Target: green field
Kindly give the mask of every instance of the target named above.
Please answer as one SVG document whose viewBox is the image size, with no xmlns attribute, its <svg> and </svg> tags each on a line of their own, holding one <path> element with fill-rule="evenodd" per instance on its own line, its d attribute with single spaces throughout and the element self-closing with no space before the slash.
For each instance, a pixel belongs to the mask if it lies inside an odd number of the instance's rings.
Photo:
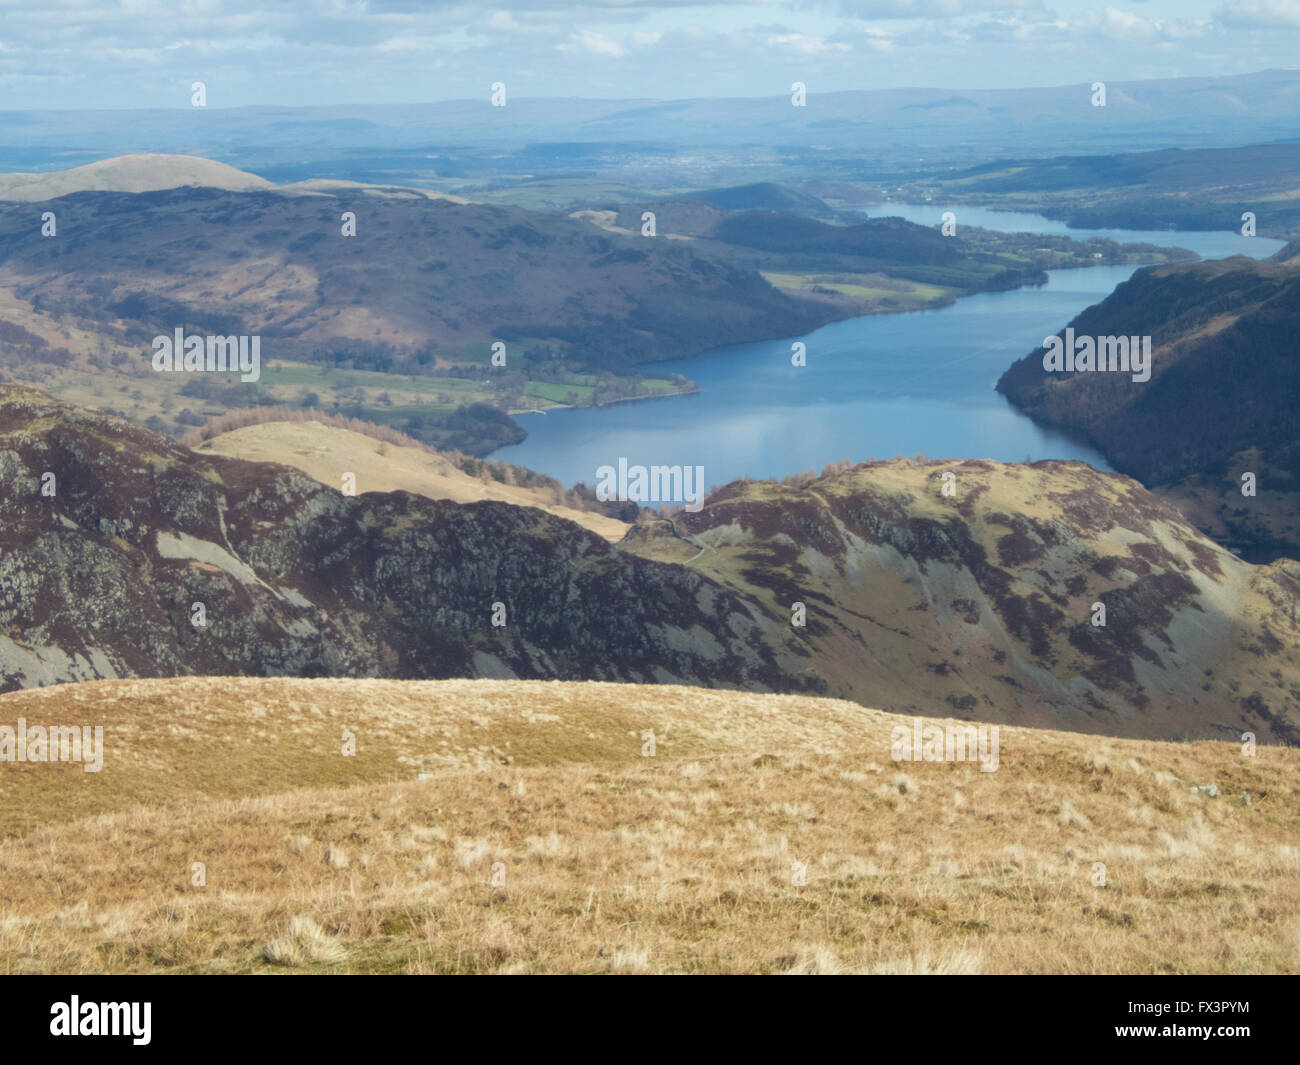
<svg viewBox="0 0 1300 1065">
<path fill-rule="evenodd" d="M 959 290 L 923 282 L 891 278 L 880 275 L 850 275 L 807 273 L 787 273 L 762 271 L 762 276 L 775 287 L 791 292 L 812 293 L 817 289 L 829 290 L 862 302 L 870 309 L 892 309 L 909 310 L 936 306 L 950 301 L 959 294 Z"/>
<path fill-rule="evenodd" d="M 361 405 L 378 413 L 417 412 L 444 413 L 475 402 L 495 405 L 499 393 L 490 385 L 492 368 L 484 369 L 484 377 L 432 377 L 322 368 L 308 364 L 276 361 L 263 367 L 261 383 L 274 398 L 287 402 L 300 402 L 303 393 L 315 393 L 320 402 L 314 406 L 331 406 L 335 402 L 348 406 Z M 523 409 L 590 404 L 599 379 L 592 374 L 573 374 L 558 382 L 527 381 L 522 390 L 523 396 L 530 406 Z M 646 396 L 667 396 L 689 390 L 666 379 L 644 378 L 640 382 Z M 391 402 L 384 402 L 381 397 L 386 395 Z M 387 416 L 375 420 L 391 421 Z"/>
</svg>

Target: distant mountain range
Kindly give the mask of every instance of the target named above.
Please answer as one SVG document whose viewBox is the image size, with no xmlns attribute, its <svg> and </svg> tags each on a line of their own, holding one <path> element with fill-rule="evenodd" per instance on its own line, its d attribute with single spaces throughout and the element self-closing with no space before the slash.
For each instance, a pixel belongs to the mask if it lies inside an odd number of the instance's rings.
<svg viewBox="0 0 1300 1065">
<path fill-rule="evenodd" d="M 400 492 L 347 495 L 284 466 L 197 454 L 117 419 L 59 403 L 35 390 L 11 386 L 0 393 L 0 589 L 0 687 L 14 688 L 93 678 L 202 674 L 595 679 L 826 694 L 892 710 L 1152 738 L 1257 735 L 1268 741 L 1300 739 L 1300 571 L 1294 562 L 1252 567 L 1216 545 L 1134 482 L 1078 463 L 877 462 L 776 482 L 735 482 L 711 496 L 699 513 L 642 521 L 618 545 L 545 511 L 498 502 L 453 503 Z M 345 450 L 330 457 L 343 473 L 355 464 Z"/>
<path fill-rule="evenodd" d="M 1090 84 L 998 90 L 904 89 L 819 93 L 815 79 L 808 83 L 807 107 L 793 107 L 784 81 L 771 97 L 667 100 L 607 100 L 511 97 L 507 107 L 492 108 L 486 85 L 482 99 L 408 105 L 299 107 L 191 108 L 183 95 L 175 108 L 143 111 L 0 111 L 0 169 L 46 169 L 135 151 L 197 152 L 278 181 L 314 176 L 411 183 L 396 175 L 452 177 L 492 169 L 499 175 L 560 168 L 570 170 L 607 170 L 610 156 L 662 157 L 664 144 L 714 148 L 754 165 L 780 147 L 787 167 L 808 164 L 821 177 L 869 168 L 916 169 L 918 161 L 970 164 L 1009 154 L 1059 155 L 1064 147 L 1079 153 L 1117 152 L 1169 147 L 1207 147 L 1293 139 L 1300 106 L 1300 70 L 1271 70 L 1246 75 L 1109 82 L 1105 108 L 1094 108 Z M 478 146 L 493 150 L 490 165 L 469 150 Z"/>
</svg>

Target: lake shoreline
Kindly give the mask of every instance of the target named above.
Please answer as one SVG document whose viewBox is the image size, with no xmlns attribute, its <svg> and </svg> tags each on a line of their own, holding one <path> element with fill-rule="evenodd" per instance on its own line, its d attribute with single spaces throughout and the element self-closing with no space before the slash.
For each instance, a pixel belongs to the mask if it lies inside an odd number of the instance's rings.
<svg viewBox="0 0 1300 1065">
<path fill-rule="evenodd" d="M 823 467 L 828 461 L 862 461 L 918 454 L 1011 461 L 1050 459 L 1085 461 L 1104 471 L 1112 468 L 1096 446 L 1034 422 L 994 389 L 1004 370 L 1151 262 L 1090 266 L 1073 264 L 1049 271 L 1045 283 L 959 296 L 939 306 L 845 316 L 800 335 L 710 349 L 693 357 L 654 361 L 659 373 L 680 372 L 698 385 L 687 404 L 681 396 L 630 397 L 663 400 L 655 405 L 625 401 L 600 408 L 565 408 L 519 418 L 528 435 L 523 442 L 494 450 L 492 457 L 535 469 L 565 483 L 590 482 L 596 468 L 626 456 L 631 463 L 706 466 L 709 483 L 721 484 L 745 476 L 766 481 Z M 1198 239 L 1179 242 L 1202 259 L 1242 253 L 1262 259 L 1283 245 L 1280 241 L 1192 231 Z M 792 343 L 805 344 L 806 365 L 791 365 Z M 889 204 L 875 209 L 897 214 L 901 205 Z"/>
</svg>

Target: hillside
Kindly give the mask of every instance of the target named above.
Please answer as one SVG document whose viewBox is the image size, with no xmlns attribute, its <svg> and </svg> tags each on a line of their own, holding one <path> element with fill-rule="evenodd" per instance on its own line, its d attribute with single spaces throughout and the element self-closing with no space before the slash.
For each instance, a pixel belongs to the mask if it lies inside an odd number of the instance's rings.
<svg viewBox="0 0 1300 1065">
<path fill-rule="evenodd" d="M 51 200 L 78 192 L 108 192 L 137 193 L 185 187 L 208 187 L 236 191 L 274 188 L 271 182 L 223 163 L 195 156 L 156 153 L 119 156 L 66 170 L 41 173 L 20 173 L 0 174 L 0 200 L 30 202 Z"/>
<path fill-rule="evenodd" d="M 50 201 L 61 231 L 77 239 L 40 239 L 26 207 L 0 205 L 0 280 L 23 296 L 39 291 L 39 304 L 124 327 L 140 341 L 138 359 L 146 370 L 149 338 L 183 323 L 197 329 L 263 335 L 263 358 L 296 358 L 335 365 L 349 359 L 356 368 L 405 370 L 433 364 L 432 356 L 487 363 L 475 347 L 498 339 L 517 344 L 511 369 L 524 369 L 524 348 L 545 340 L 574 352 L 588 368 L 617 370 L 641 361 L 687 355 L 727 343 L 805 331 L 830 319 L 822 308 L 776 292 L 756 273 L 702 256 L 682 242 L 620 236 L 568 217 L 424 196 L 365 196 L 327 183 L 312 195 L 288 195 L 278 190 L 175 189 L 134 194 L 98 192 Z M 341 214 L 359 211 L 355 238 L 342 236 Z"/>
<path fill-rule="evenodd" d="M 807 605 L 807 628 L 793 630 L 826 694 L 897 712 L 954 713 L 963 718 L 1162 738 L 1238 735 L 1248 728 L 1294 743 L 1300 736 L 1300 567 L 1290 562 L 1254 567 L 1214 544 L 1177 512 L 1125 477 L 1101 473 L 1082 462 L 1045 461 L 1027 465 L 975 461 L 895 461 L 860 464 L 773 482 L 734 482 L 710 496 L 701 511 L 639 526 L 624 544 L 628 550 L 686 566 L 788 617 L 795 601 Z M 1096 603 L 1105 606 L 1105 626 L 1093 625 Z M 949 475 L 954 495 L 942 494 Z"/>
<path fill-rule="evenodd" d="M 747 203 L 818 212 L 818 200 L 770 183 L 719 190 L 719 206 L 680 196 L 649 202 L 661 216 L 655 237 L 641 236 L 641 211 L 590 206 L 560 214 L 483 203 L 431 190 L 316 176 L 280 186 L 200 157 L 154 155 L 105 160 L 71 171 L 16 176 L 13 188 L 45 199 L 37 226 L 29 204 L 0 198 L 0 378 L 34 383 L 68 401 L 100 407 L 175 436 L 231 410 L 269 404 L 324 409 L 391 426 L 432 446 L 482 456 L 525 437 L 509 414 L 558 406 L 590 406 L 697 391 L 684 373 L 658 378 L 648 365 L 734 344 L 797 335 L 851 316 L 941 306 L 968 294 L 1043 282 L 1047 268 L 1178 258 L 1179 250 L 966 230 L 958 239 L 893 218 L 838 225 L 778 210 L 739 209 Z M 179 329 L 201 334 L 259 336 L 262 372 L 255 382 L 153 372 L 152 339 Z"/>
<path fill-rule="evenodd" d="M 1047 270 L 1131 262 L 1151 263 L 1180 261 L 1195 257 L 1184 249 L 1092 239 L 1077 242 L 1067 237 L 999 232 L 964 226 L 960 236 L 944 236 L 938 227 L 921 226 L 899 218 L 864 218 L 856 212 L 843 212 L 832 225 L 795 198 L 788 209 L 722 208 L 718 202 L 743 204 L 746 199 L 780 201 L 776 196 L 698 196 L 622 204 L 614 211 L 580 213 L 613 232 L 638 232 L 644 212 L 654 211 L 659 233 L 689 240 L 702 253 L 725 258 L 739 266 L 761 270 L 766 278 L 791 271 L 811 283 L 777 285 L 781 290 L 809 299 L 825 299 L 856 280 L 867 289 L 906 281 L 929 295 L 917 305 L 941 305 L 963 295 L 1045 283 Z M 896 306 L 880 306 L 867 295 L 861 293 L 847 304 L 857 314 L 903 309 Z"/>
<path fill-rule="evenodd" d="M 105 770 L 93 774 L 68 764 L 6 766 L 0 830 L 0 972 L 89 973 L 391 972 L 400 973 L 642 972 L 879 973 L 1294 973 L 1300 970 L 1297 751 L 1274 747 L 1243 758 L 1239 744 L 1138 742 L 1002 727 L 994 773 L 969 762 L 893 761 L 894 716 L 837 701 L 656 686 L 469 681 L 411 682 L 217 678 L 73 685 L 0 696 L 0 719 L 105 724 Z M 340 753 L 345 730 L 355 735 L 356 756 Z"/>
<path fill-rule="evenodd" d="M 836 225 L 784 211 L 741 208 L 743 204 L 781 203 L 807 211 L 817 200 L 769 185 L 719 190 L 720 194 L 553 214 L 474 202 L 421 190 L 317 178 L 280 187 L 209 160 L 159 155 L 111 159 L 72 171 L 39 175 L 40 193 L 59 223 L 53 240 L 32 227 L 28 208 L 0 201 L 0 285 L 31 305 L 26 316 L 5 316 L 10 325 L 40 335 L 33 321 L 52 315 L 60 329 L 94 324 L 99 349 L 114 346 L 113 370 L 145 372 L 151 337 L 184 324 L 195 330 L 263 336 L 263 360 L 288 360 L 348 369 L 425 374 L 456 367 L 477 378 L 523 374 L 525 379 L 574 386 L 575 374 L 626 373 L 639 364 L 687 356 L 721 346 L 802 333 L 839 318 L 879 309 L 870 298 L 828 298 L 827 286 L 769 283 L 769 272 L 847 273 L 916 283 L 930 306 L 976 292 L 1041 282 L 1048 267 L 1113 261 L 1162 261 L 1172 253 L 1156 249 L 976 232 L 954 239 L 895 218 Z M 488 364 L 488 346 L 499 340 L 511 348 L 505 368 Z M 656 239 L 640 235 L 645 208 L 660 215 Z M 355 214 L 355 236 L 342 236 L 344 212 Z M 31 343 L 25 359 L 41 358 L 44 345 Z"/>
<path fill-rule="evenodd" d="M 771 182 L 753 184 L 695 191 L 685 197 L 729 211 L 772 211 L 802 214 L 820 218 L 833 218 L 837 212 L 823 201 L 812 195 Z"/>
<path fill-rule="evenodd" d="M 0 690 L 92 678 L 209 674 L 432 677 L 487 676 L 675 682 L 765 690 L 815 690 L 816 679 L 799 674 L 796 655 L 781 645 L 778 622 L 694 573 L 621 553 L 600 536 L 540 510 L 488 501 L 462 505 L 403 492 L 345 495 L 290 468 L 198 454 L 116 418 L 65 406 L 30 388 L 0 391 L 0 589 Z"/>
<path fill-rule="evenodd" d="M 1256 213 L 1258 234 L 1286 239 L 1300 232 L 1300 143 L 1274 143 L 1225 148 L 1188 148 L 1046 158 L 1003 159 L 955 172 L 941 173 L 901 186 L 896 198 L 905 203 L 910 195 L 934 195 L 948 203 L 1039 212 L 1081 228 L 1240 230 L 1244 210 Z"/>
<path fill-rule="evenodd" d="M 358 492 L 406 491 L 429 498 L 464 503 L 491 500 L 540 509 L 582 526 L 615 543 L 631 528 L 628 523 L 597 513 L 575 509 L 557 502 L 554 492 L 469 475 L 444 456 L 422 449 L 384 444 L 366 435 L 312 421 L 296 422 L 272 422 L 223 433 L 197 447 L 198 452 L 257 462 L 270 462 L 293 467 L 330 487 L 340 485 L 343 472 L 355 473 Z"/>
<path fill-rule="evenodd" d="M 1240 256 L 1210 262 L 1145 269 L 1069 323 L 1077 336 L 1150 335 L 1153 354 L 1150 381 L 1136 382 L 1124 373 L 1047 373 L 1042 367 L 1042 347 L 1018 361 L 1000 378 L 997 389 L 1038 421 L 1082 435 L 1116 467 L 1203 515 L 1201 526 L 1253 558 L 1300 557 L 1300 365 L 1294 357 L 1294 338 L 1300 322 L 1300 266 L 1286 247 L 1273 260 L 1257 261 Z M 1243 498 L 1241 476 L 1248 471 L 1257 475 L 1257 496 Z"/>
<path fill-rule="evenodd" d="M 116 419 L 63 405 L 32 389 L 0 391 L 1 589 L 0 686 L 14 688 L 96 678 L 212 674 L 427 678 L 476 677 L 609 680 L 832 695 L 888 710 L 1151 738 L 1236 737 L 1249 729 L 1267 744 L 1300 739 L 1300 574 L 1291 562 L 1255 567 L 1222 550 L 1134 482 L 1078 463 L 880 462 L 777 482 L 734 482 L 710 496 L 699 513 L 644 521 L 617 544 L 543 510 L 490 500 L 461 504 L 400 491 L 342 494 L 342 469 L 313 480 L 294 469 L 194 452 Z M 1097 601 L 1108 609 L 1105 628 L 1090 623 Z M 796 602 L 806 604 L 806 626 L 791 624 Z M 955 496 L 941 494 L 945 474 L 954 477 Z"/>
<path fill-rule="evenodd" d="M 198 187 L 237 191 L 277 189 L 283 193 L 301 195 L 351 194 L 366 197 L 399 197 L 413 199 L 440 199 L 466 204 L 466 199 L 431 190 L 336 179 L 309 179 L 278 185 L 257 175 L 205 157 L 172 153 L 139 153 L 111 157 L 68 169 L 26 173 L 0 173 L 0 200 L 32 202 L 49 200 L 79 192 L 114 192 L 139 193 L 186 187 Z"/>
<path fill-rule="evenodd" d="M 678 242 L 610 232 L 581 219 L 469 202 L 461 198 L 387 186 L 316 180 L 282 188 L 171 188 L 144 192 L 83 191 L 43 201 L 57 228 L 45 236 L 26 203 L 0 201 L 0 377 L 36 383 L 73 402 L 93 403 L 174 435 L 228 410 L 269 403 L 332 408 L 354 417 L 384 422 L 430 445 L 482 455 L 525 435 L 508 413 L 559 405 L 590 405 L 694 391 L 684 375 L 666 381 L 638 373 L 639 364 L 699 353 L 721 345 L 801 333 L 854 312 L 851 308 L 776 289 L 756 269 Z M 191 333 L 258 336 L 264 377 L 237 385 L 153 372 L 152 339 L 183 327 Z M 205 161 L 183 159 L 167 164 L 200 181 Z"/>
</svg>

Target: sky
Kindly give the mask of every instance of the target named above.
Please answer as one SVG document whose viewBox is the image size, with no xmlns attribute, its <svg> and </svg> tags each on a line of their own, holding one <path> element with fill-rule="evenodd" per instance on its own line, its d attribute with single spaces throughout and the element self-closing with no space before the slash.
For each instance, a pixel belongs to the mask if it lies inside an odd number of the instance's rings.
<svg viewBox="0 0 1300 1065">
<path fill-rule="evenodd" d="M 189 107 L 192 82 L 203 81 L 209 106 L 413 103 L 485 97 L 497 81 L 513 96 L 655 99 L 781 95 L 801 80 L 810 92 L 909 87 L 1011 88 L 1183 76 L 1218 76 L 1300 65 L 1300 0 L 1118 0 L 1117 5 L 1071 0 L 791 0 L 735 2 L 604 0 L 576 4 L 545 0 L 470 3 L 424 0 L 0 0 L 0 110 Z"/>
</svg>

